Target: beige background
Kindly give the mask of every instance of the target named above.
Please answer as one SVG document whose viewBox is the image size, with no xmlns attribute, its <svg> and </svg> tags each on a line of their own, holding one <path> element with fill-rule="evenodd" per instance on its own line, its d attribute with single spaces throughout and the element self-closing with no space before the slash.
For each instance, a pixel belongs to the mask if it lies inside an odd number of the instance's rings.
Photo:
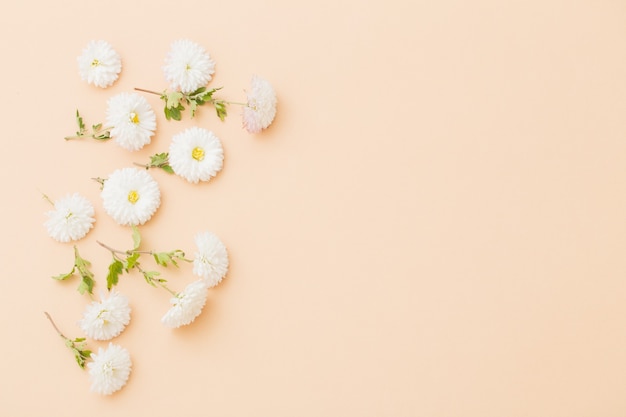
<svg viewBox="0 0 626 417">
<path fill-rule="evenodd" d="M 108 1 L 13 2 L 0 16 L 2 95 L 2 254 L 0 408 L 5 416 L 151 415 L 230 416 L 626 416 L 626 282 L 626 122 L 626 2 L 615 0 L 458 1 L 238 1 Z M 132 299 L 133 315 L 130 327 L 115 341 L 130 349 L 135 366 L 127 387 L 110 398 L 89 393 L 88 375 L 77 366 L 42 314 L 48 310 L 68 336 L 80 336 L 76 322 L 88 300 L 74 291 L 77 281 L 61 284 L 48 278 L 72 266 L 72 246 L 53 242 L 42 227 L 48 207 L 39 192 L 56 198 L 77 190 L 97 204 L 97 226 L 78 246 L 92 263 L 101 289 L 110 255 L 96 245 L 96 239 L 124 249 L 130 244 L 129 229 L 118 226 L 102 211 L 98 187 L 91 179 L 167 150 L 172 135 L 193 124 L 210 128 L 224 141 L 225 169 L 209 184 L 195 185 L 154 171 L 164 194 L 161 210 L 142 230 L 147 248 L 194 250 L 193 235 L 200 230 L 214 230 L 228 246 L 232 265 L 225 282 L 213 291 L 203 315 L 189 327 L 171 332 L 158 321 L 168 307 L 168 294 L 147 286 L 138 275 L 124 276 L 118 288 Z M 157 137 L 144 150 L 132 154 L 111 143 L 65 142 L 62 137 L 75 131 L 73 112 L 79 107 L 88 124 L 103 120 L 108 97 L 135 87 L 165 89 L 161 65 L 171 42 L 184 36 L 203 44 L 218 63 L 214 86 L 224 86 L 223 97 L 240 100 L 252 74 L 267 77 L 277 89 L 280 110 L 272 128 L 256 137 L 243 132 L 237 108 L 223 124 L 204 108 L 197 119 L 166 123 L 157 97 L 147 97 L 159 113 Z M 79 80 L 75 58 L 91 39 L 106 39 L 123 55 L 123 75 L 113 87 L 102 91 Z M 188 266 L 167 273 L 173 288 L 180 289 L 194 278 Z"/>
</svg>

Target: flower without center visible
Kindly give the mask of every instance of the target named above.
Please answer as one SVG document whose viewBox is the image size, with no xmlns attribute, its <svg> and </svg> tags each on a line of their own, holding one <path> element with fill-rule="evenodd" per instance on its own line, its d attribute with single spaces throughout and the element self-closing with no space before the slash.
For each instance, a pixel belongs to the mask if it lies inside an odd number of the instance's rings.
<svg viewBox="0 0 626 417">
<path fill-rule="evenodd" d="M 137 113 L 135 112 L 131 112 L 129 115 L 129 119 L 132 123 L 137 124 L 139 123 L 139 117 Z"/>
<path fill-rule="evenodd" d="M 192 154 L 192 158 L 198 161 L 202 161 L 204 159 L 205 153 L 203 149 L 199 147 L 195 147 L 192 151 L 191 156 Z"/>
<path fill-rule="evenodd" d="M 135 204 L 139 199 L 139 194 L 134 190 L 133 190 L 129 192 L 128 196 L 128 200 L 131 204 Z"/>
</svg>

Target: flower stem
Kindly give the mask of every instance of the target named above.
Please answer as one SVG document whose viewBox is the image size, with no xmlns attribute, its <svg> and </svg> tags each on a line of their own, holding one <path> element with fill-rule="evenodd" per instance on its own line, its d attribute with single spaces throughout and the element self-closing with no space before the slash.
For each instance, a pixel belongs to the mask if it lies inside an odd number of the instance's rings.
<svg viewBox="0 0 626 417">
<path fill-rule="evenodd" d="M 113 248 L 99 241 L 96 241 L 99 245 L 108 250 L 114 254 L 118 254 L 129 255 L 133 253 L 146 254 L 153 255 L 153 251 L 146 251 L 132 250 L 124 251 L 116 249 Z"/>
<path fill-rule="evenodd" d="M 161 93 L 150 90 L 135 87 L 134 90 L 147 93 L 161 96 L 163 94 Z"/>
<path fill-rule="evenodd" d="M 248 106 L 248 103 L 237 102 L 222 100 L 218 100 L 230 105 L 235 105 Z M 217 100 L 212 100 L 212 102 L 215 102 Z"/>
<path fill-rule="evenodd" d="M 42 193 L 42 198 L 48 202 L 52 205 L 54 206 L 54 202 L 45 194 Z"/>
<path fill-rule="evenodd" d="M 65 340 L 68 340 L 68 338 L 60 331 L 48 312 L 44 312 L 45 315 L 48 319 L 59 336 Z"/>
</svg>

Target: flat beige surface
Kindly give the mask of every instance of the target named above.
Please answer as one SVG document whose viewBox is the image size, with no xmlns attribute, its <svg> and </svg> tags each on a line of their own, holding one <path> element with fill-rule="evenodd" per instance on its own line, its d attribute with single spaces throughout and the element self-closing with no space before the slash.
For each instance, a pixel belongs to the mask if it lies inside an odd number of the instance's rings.
<svg viewBox="0 0 626 417">
<path fill-rule="evenodd" d="M 25 1 L 5 5 L 0 19 L 2 94 L 2 254 L 0 408 L 2 416 L 269 416 L 273 417 L 476 416 L 614 417 L 626 415 L 626 5 L 619 0 L 431 1 L 390 1 L 324 0 L 306 3 L 290 1 Z M 116 225 L 102 210 L 98 186 L 90 180 L 167 150 L 171 136 L 192 124 L 210 128 L 222 139 L 226 156 L 224 170 L 209 184 L 193 185 L 161 172 L 153 172 L 163 191 L 162 208 L 142 230 L 147 247 L 194 250 L 193 235 L 200 230 L 214 230 L 229 247 L 232 266 L 224 283 L 214 290 L 204 313 L 190 327 L 171 332 L 160 324 L 169 296 L 148 286 L 136 275 L 123 277 L 119 289 L 130 297 L 133 309 L 131 325 L 116 341 L 130 350 L 135 368 L 126 387 L 110 398 L 90 393 L 87 374 L 79 369 L 42 314 L 48 310 L 68 335 L 80 336 L 76 322 L 89 299 L 49 277 L 67 270 L 72 261 L 72 246 L 51 241 L 42 226 L 48 206 L 39 192 L 58 197 L 77 190 L 96 203 L 96 227 L 78 246 L 92 262 L 101 289 L 110 257 L 95 239 L 123 248 L 131 242 L 128 229 Z M 74 129 L 73 110 L 80 108 L 88 124 L 102 120 L 109 96 L 138 87 L 165 89 L 161 66 L 171 41 L 185 37 L 203 44 L 217 62 L 215 84 L 229 100 L 241 99 L 252 73 L 269 79 L 277 91 L 280 107 L 273 127 L 256 137 L 243 132 L 236 108 L 223 124 L 208 110 L 195 119 L 167 123 L 161 115 L 158 97 L 147 97 L 159 113 L 158 132 L 151 145 L 134 154 L 109 143 L 63 141 Z M 106 39 L 122 54 L 123 72 L 115 86 L 102 91 L 79 80 L 75 58 L 91 39 Z M 193 279 L 189 267 L 167 276 L 178 290 Z"/>
</svg>

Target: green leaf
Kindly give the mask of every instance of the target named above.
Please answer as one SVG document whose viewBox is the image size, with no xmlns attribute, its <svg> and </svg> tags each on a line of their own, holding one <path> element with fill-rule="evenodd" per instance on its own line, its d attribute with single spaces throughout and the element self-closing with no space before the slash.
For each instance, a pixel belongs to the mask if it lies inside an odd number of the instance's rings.
<svg viewBox="0 0 626 417">
<path fill-rule="evenodd" d="M 154 278 L 160 275 L 161 274 L 157 271 L 143 271 L 144 278 L 148 284 L 153 285 L 151 286 L 156 287 L 156 283 L 159 282 L 166 282 L 166 280 L 158 278 Z"/>
<path fill-rule="evenodd" d="M 95 282 L 93 278 L 94 277 L 93 273 L 88 269 L 91 264 L 88 260 L 81 257 L 76 246 L 74 246 L 75 254 L 75 266 L 80 274 L 82 279 L 79 285 L 78 289 L 79 293 L 84 294 L 86 291 L 93 295 L 93 289 Z"/>
<path fill-rule="evenodd" d="M 173 261 L 172 260 L 168 253 L 164 252 L 160 252 L 158 253 L 154 253 L 153 256 L 155 260 L 156 263 L 162 266 L 167 267 L 169 262 Z"/>
<path fill-rule="evenodd" d="M 133 225 L 132 228 L 132 233 L 133 245 L 133 250 L 137 250 L 139 247 L 141 243 L 141 236 L 139 230 L 137 226 Z"/>
<path fill-rule="evenodd" d="M 164 99 L 166 103 L 165 105 L 167 109 L 172 109 L 176 108 L 180 110 L 180 105 L 181 107 L 180 100 L 184 97 L 183 93 L 176 91 L 172 91 L 174 92 L 167 93 L 164 98 Z"/>
<path fill-rule="evenodd" d="M 92 128 L 93 131 L 96 132 L 100 130 L 102 126 L 102 123 L 98 123 L 100 124 L 93 125 Z"/>
<path fill-rule="evenodd" d="M 195 100 L 190 100 L 189 102 L 190 104 L 191 117 L 192 119 L 195 115 L 198 104 Z"/>
<path fill-rule="evenodd" d="M 168 162 L 169 154 L 166 152 L 162 153 L 159 153 L 151 156 L 150 159 L 150 164 L 148 165 L 155 167 L 159 167 L 163 164 L 169 163 Z"/>
<path fill-rule="evenodd" d="M 110 264 L 108 269 L 109 271 L 106 279 L 107 281 L 107 289 L 110 290 L 114 286 L 118 284 L 119 280 L 119 275 L 123 273 L 124 267 L 123 263 L 115 258 L 114 261 Z"/>
<path fill-rule="evenodd" d="M 86 129 L 85 128 L 85 124 L 84 124 L 82 116 L 81 117 L 77 108 L 76 113 L 76 120 L 79 130 L 75 133 L 77 133 L 77 136 L 79 136 L 83 135 Z"/>
<path fill-rule="evenodd" d="M 110 131 L 106 131 L 102 133 L 97 135 L 94 133 L 92 136 L 94 139 L 99 140 L 105 141 L 111 138 L 110 133 Z"/>
<path fill-rule="evenodd" d="M 174 174 L 174 172 L 173 168 L 169 165 L 166 164 L 159 167 L 164 170 L 166 172 L 170 174 Z"/>
<path fill-rule="evenodd" d="M 82 278 L 81 282 L 79 285 L 78 290 L 80 294 L 84 294 L 86 292 L 93 294 L 93 288 L 95 284 L 95 282 L 91 277 L 87 275 L 83 275 Z"/>
<path fill-rule="evenodd" d="M 215 101 L 214 104 L 216 110 L 217 116 L 221 119 L 219 120 L 224 121 L 225 117 L 227 116 L 226 103 L 222 101 Z"/>
<path fill-rule="evenodd" d="M 75 269 L 75 267 L 73 267 L 71 271 L 69 273 L 57 275 L 52 277 L 53 279 L 62 281 L 67 279 L 74 275 Z"/>
<path fill-rule="evenodd" d="M 126 272 L 138 265 L 138 260 L 141 254 L 136 252 L 129 256 L 128 256 L 124 262 L 124 268 Z"/>
</svg>

